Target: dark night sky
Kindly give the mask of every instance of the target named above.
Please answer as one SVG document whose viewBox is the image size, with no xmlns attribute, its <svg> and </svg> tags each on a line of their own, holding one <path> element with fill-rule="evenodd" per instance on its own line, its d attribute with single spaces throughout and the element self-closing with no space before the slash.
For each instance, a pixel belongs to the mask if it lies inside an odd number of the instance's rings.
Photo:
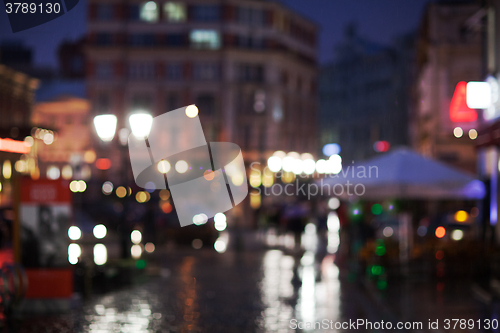
<svg viewBox="0 0 500 333">
<path fill-rule="evenodd" d="M 333 46 L 342 40 L 344 26 L 350 22 L 357 22 L 359 34 L 376 42 L 389 43 L 394 36 L 414 30 L 418 27 L 425 4 L 430 0 L 279 0 L 291 8 L 302 13 L 307 17 L 318 23 L 320 30 L 320 39 L 319 56 L 321 63 L 331 59 Z M 34 28 L 14 34 L 11 31 L 6 14 L 3 10 L 0 10 L 0 41 L 8 39 L 20 39 L 35 49 L 35 58 L 36 64 L 46 66 L 56 66 L 56 54 L 57 46 L 63 39 L 76 39 L 84 34 L 86 27 L 86 0 L 80 0 L 79 4 L 70 12 L 55 20 Z"/>
</svg>

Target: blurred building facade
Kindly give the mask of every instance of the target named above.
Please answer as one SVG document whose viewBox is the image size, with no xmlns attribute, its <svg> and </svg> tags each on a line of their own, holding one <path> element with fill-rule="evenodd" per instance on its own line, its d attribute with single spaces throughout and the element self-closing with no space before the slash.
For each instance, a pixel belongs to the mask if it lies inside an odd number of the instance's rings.
<svg viewBox="0 0 500 333">
<path fill-rule="evenodd" d="M 342 158 L 346 161 L 365 159 L 375 154 L 374 143 L 378 141 L 387 141 L 391 146 L 404 145 L 408 143 L 407 126 L 410 103 L 410 87 L 413 71 L 414 47 L 414 34 L 409 34 L 398 38 L 393 45 L 388 46 L 375 43 L 361 37 L 357 34 L 355 26 L 351 25 L 346 28 L 344 41 L 336 48 L 335 60 L 322 68 L 320 78 L 320 146 L 331 143 L 340 144 Z"/>
<path fill-rule="evenodd" d="M 60 77 L 67 79 L 76 79 L 83 80 L 85 77 L 85 65 L 84 44 L 85 40 L 83 38 L 73 42 L 71 41 L 66 41 L 61 44 L 58 49 L 58 55 L 60 67 Z"/>
<path fill-rule="evenodd" d="M 476 154 L 474 146 L 477 133 L 478 120 L 474 117 L 475 111 L 470 110 L 465 106 L 465 96 L 456 108 L 449 108 L 457 86 L 460 81 L 477 81 L 483 79 L 482 62 L 482 34 L 469 30 L 467 24 L 481 8 L 477 2 L 442 2 L 428 4 L 421 25 L 418 39 L 417 54 L 417 73 L 414 88 L 414 106 L 410 121 L 411 142 L 414 149 L 426 156 L 434 158 L 472 172 L 476 170 Z M 462 113 L 470 113 L 472 117 L 462 117 L 456 121 L 452 121 L 454 112 Z M 457 91 L 457 99 L 461 92 Z"/>
<path fill-rule="evenodd" d="M 35 92 L 38 86 L 39 81 L 25 74 L 4 65 L 0 64 L 0 154 L 1 175 L 0 180 L 0 206 L 12 205 L 11 187 L 11 178 L 15 171 L 17 162 L 21 160 L 25 161 L 27 156 L 30 152 L 30 147 L 27 146 L 24 141 L 26 137 L 31 135 L 32 129 L 30 118 Z"/>
<path fill-rule="evenodd" d="M 95 161 L 95 154 L 92 149 L 90 137 L 91 135 L 90 102 L 88 100 L 70 96 L 62 96 L 50 101 L 38 103 L 34 106 L 31 118 L 32 123 L 39 128 L 54 129 L 56 133 L 51 143 L 50 141 L 37 147 L 38 161 L 38 166 L 40 171 L 40 175 L 50 178 L 79 179 L 87 179 L 90 175 L 90 167 L 84 162 L 91 163 Z"/>
<path fill-rule="evenodd" d="M 488 82 L 491 90 L 491 95 L 490 106 L 486 109 L 478 110 L 480 122 L 478 137 L 475 143 L 478 153 L 478 172 L 480 177 L 489 183 L 489 191 L 483 207 L 483 238 L 486 242 L 493 241 L 498 245 L 500 242 L 500 226 L 498 223 L 498 208 L 499 188 L 498 184 L 499 172 L 500 120 L 500 101 L 498 97 L 500 92 L 499 86 L 500 72 L 500 36 L 498 32 L 500 28 L 500 0 L 489 0 L 484 2 L 475 22 L 471 22 L 470 28 L 484 33 L 483 46 L 484 55 L 483 60 L 483 72 L 482 81 Z"/>
<path fill-rule="evenodd" d="M 118 115 L 118 129 L 129 127 L 128 114 L 138 110 L 145 110 L 154 116 L 192 103 L 198 106 L 207 141 L 228 141 L 237 143 L 242 148 L 246 162 L 265 161 L 275 150 L 313 152 L 316 146 L 316 53 L 317 27 L 306 19 L 275 2 L 251 0 L 205 1 L 133 1 L 127 2 L 90 0 L 89 5 L 89 30 L 86 49 L 88 95 L 92 103 L 94 114 L 111 113 Z"/>
</svg>

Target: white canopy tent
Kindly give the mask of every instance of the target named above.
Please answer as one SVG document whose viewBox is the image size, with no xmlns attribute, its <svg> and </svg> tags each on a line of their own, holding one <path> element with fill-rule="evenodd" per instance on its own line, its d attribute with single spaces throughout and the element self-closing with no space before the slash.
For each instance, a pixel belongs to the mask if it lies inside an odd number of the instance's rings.
<svg viewBox="0 0 500 333">
<path fill-rule="evenodd" d="M 358 164 L 344 164 L 342 171 L 336 175 L 328 176 L 318 182 L 324 187 L 329 186 L 331 191 L 335 187 L 344 186 L 343 197 L 347 196 L 346 184 L 351 184 L 351 193 L 353 193 L 353 186 L 360 184 L 364 186 L 356 188 L 358 194 L 363 190 L 362 199 L 383 199 L 387 198 L 402 199 L 482 199 L 485 194 L 484 184 L 473 175 L 456 169 L 439 162 L 424 157 L 406 148 L 400 148 Z"/>
<path fill-rule="evenodd" d="M 331 193 L 340 187 L 343 191 L 342 197 L 348 197 L 347 192 L 348 184 L 351 184 L 351 194 L 354 190 L 354 186 L 358 185 L 357 194 L 363 188 L 363 194 L 358 197 L 367 200 L 400 199 L 429 199 L 433 200 L 446 199 L 464 199 L 469 200 L 482 199 L 486 193 L 484 184 L 473 175 L 448 166 L 444 164 L 424 157 L 406 148 L 400 148 L 359 164 L 344 164 L 342 171 L 337 175 L 326 177 L 318 182 L 323 188 L 323 193 L 327 193 L 326 186 Z M 399 224 L 398 228 L 400 255 L 401 269 L 404 274 L 408 274 L 409 268 L 408 263 L 412 247 L 412 215 L 408 212 L 401 212 L 398 218 Z"/>
</svg>

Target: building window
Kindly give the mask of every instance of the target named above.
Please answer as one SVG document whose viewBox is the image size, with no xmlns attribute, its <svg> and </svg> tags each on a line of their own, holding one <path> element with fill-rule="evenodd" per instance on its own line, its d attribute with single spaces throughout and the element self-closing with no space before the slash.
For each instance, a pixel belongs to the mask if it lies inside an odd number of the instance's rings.
<svg viewBox="0 0 500 333">
<path fill-rule="evenodd" d="M 96 36 L 96 45 L 103 46 L 108 46 L 112 44 L 112 35 L 109 33 L 98 33 Z"/>
<path fill-rule="evenodd" d="M 129 7 L 129 19 L 132 21 L 138 21 L 140 18 L 140 10 L 139 5 L 135 4 L 131 4 Z"/>
<path fill-rule="evenodd" d="M 128 67 L 128 77 L 131 79 L 147 80 L 154 79 L 155 77 L 155 65 L 152 63 L 133 62 L 135 63 L 130 63 Z"/>
<path fill-rule="evenodd" d="M 220 36 L 218 32 L 213 30 L 193 30 L 190 34 L 190 38 L 191 46 L 196 49 L 218 49 L 220 46 Z"/>
<path fill-rule="evenodd" d="M 263 83 L 264 81 L 264 68 L 262 65 L 244 64 L 240 64 L 237 68 L 237 73 L 238 81 L 243 82 L 248 82 Z"/>
<path fill-rule="evenodd" d="M 215 97 L 211 94 L 202 94 L 197 97 L 195 103 L 196 105 L 199 109 L 201 114 L 210 116 L 215 114 Z"/>
<path fill-rule="evenodd" d="M 108 79 L 112 78 L 113 72 L 113 67 L 112 63 L 98 63 L 96 66 L 96 77 L 100 79 Z"/>
<path fill-rule="evenodd" d="M 237 37 L 237 41 L 238 47 L 243 48 L 264 49 L 264 39 L 261 37 L 250 37 L 242 35 L 241 35 Z"/>
<path fill-rule="evenodd" d="M 246 125 L 243 129 L 243 140 L 245 149 L 249 149 L 254 147 L 251 147 L 252 137 L 252 130 L 250 125 Z"/>
<path fill-rule="evenodd" d="M 131 110 L 134 111 L 142 110 L 145 111 L 151 111 L 152 107 L 152 99 L 150 95 L 148 94 L 143 93 L 139 93 L 134 95 L 133 95 L 131 103 Z"/>
<path fill-rule="evenodd" d="M 150 46 L 154 46 L 156 43 L 155 35 L 151 34 L 133 34 L 129 36 L 129 45 L 139 47 Z"/>
<path fill-rule="evenodd" d="M 104 4 L 102 3 L 97 5 L 97 19 L 101 21 L 108 21 L 112 19 L 113 19 L 113 5 L 111 4 Z"/>
<path fill-rule="evenodd" d="M 219 78 L 219 72 L 220 74 L 219 65 L 216 63 L 197 63 L 199 64 L 194 64 L 193 71 L 193 77 L 195 80 L 206 81 L 211 81 L 218 80 Z"/>
<path fill-rule="evenodd" d="M 149 1 L 140 5 L 140 20 L 142 21 L 149 22 L 153 23 L 158 21 L 159 17 L 158 7 L 155 1 Z"/>
<path fill-rule="evenodd" d="M 259 26 L 263 26 L 264 24 L 264 11 L 260 9 L 256 9 L 243 7 L 239 7 L 238 10 L 238 22 L 245 25 Z"/>
<path fill-rule="evenodd" d="M 176 2 L 168 2 L 163 5 L 164 15 L 165 19 L 170 22 L 184 22 L 186 19 L 186 8 L 184 3 Z"/>
<path fill-rule="evenodd" d="M 97 97 L 97 101 L 96 110 L 99 112 L 110 112 L 110 99 L 108 94 L 106 93 L 100 92 Z"/>
<path fill-rule="evenodd" d="M 166 69 L 167 71 L 166 75 L 168 80 L 171 81 L 179 81 L 182 79 L 183 75 L 182 71 L 183 67 L 181 63 L 171 63 L 169 64 L 168 64 Z"/>
<path fill-rule="evenodd" d="M 257 49 L 260 50 L 264 49 L 264 39 L 261 37 L 253 37 L 251 40 L 251 46 L 253 49 Z"/>
<path fill-rule="evenodd" d="M 249 48 L 251 43 L 251 39 L 249 37 L 240 35 L 240 36 L 237 37 L 237 43 L 238 47 L 243 48 Z"/>
<path fill-rule="evenodd" d="M 166 37 L 166 44 L 169 46 L 176 47 L 180 47 L 185 45 L 185 35 L 181 34 L 168 34 Z"/>
<path fill-rule="evenodd" d="M 166 112 L 171 111 L 181 107 L 180 102 L 179 95 L 176 93 L 170 93 L 167 97 L 166 104 L 167 108 Z"/>
<path fill-rule="evenodd" d="M 201 22 L 216 22 L 220 20 L 220 7 L 216 5 L 197 5 L 192 7 L 192 18 L 194 21 Z"/>
</svg>

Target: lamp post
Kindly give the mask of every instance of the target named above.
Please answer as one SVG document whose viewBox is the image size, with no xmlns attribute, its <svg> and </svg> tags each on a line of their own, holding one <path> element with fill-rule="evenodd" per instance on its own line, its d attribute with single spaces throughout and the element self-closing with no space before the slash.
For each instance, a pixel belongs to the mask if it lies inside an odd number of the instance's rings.
<svg viewBox="0 0 500 333">
<path fill-rule="evenodd" d="M 104 142 L 111 142 L 115 136 L 117 124 L 117 116 L 110 114 L 105 114 L 94 117 L 94 124 L 98 137 Z M 132 133 L 136 138 L 147 138 L 150 132 L 152 125 L 153 117 L 145 111 L 136 111 L 129 116 L 129 122 Z M 126 167 L 127 163 L 126 144 L 127 144 L 126 135 L 121 135 L 129 133 L 128 129 L 122 128 L 119 132 L 120 139 L 121 167 L 121 180 L 126 186 L 128 183 L 128 175 Z M 121 258 L 128 258 L 130 253 L 128 246 L 128 231 L 123 224 L 120 229 L 121 249 Z M 121 221 L 125 220 L 127 216 L 128 206 L 125 201 L 123 207 Z M 126 196 L 124 200 L 128 200 Z"/>
<path fill-rule="evenodd" d="M 94 124 L 98 137 L 104 142 L 110 142 L 114 137 L 116 130 L 117 122 L 117 118 L 115 115 L 108 114 L 104 115 L 99 115 L 94 118 Z"/>
<path fill-rule="evenodd" d="M 137 139 L 145 138 L 149 135 L 152 125 L 153 117 L 149 114 L 142 111 L 138 111 L 137 113 L 134 113 L 129 116 L 129 121 L 132 133 Z"/>
</svg>

